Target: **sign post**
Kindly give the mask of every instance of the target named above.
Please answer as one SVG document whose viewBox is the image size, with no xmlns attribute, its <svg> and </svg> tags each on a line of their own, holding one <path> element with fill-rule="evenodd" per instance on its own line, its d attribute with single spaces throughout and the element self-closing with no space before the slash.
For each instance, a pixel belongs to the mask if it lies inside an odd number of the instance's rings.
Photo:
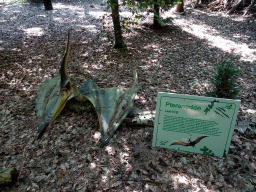
<svg viewBox="0 0 256 192">
<path fill-rule="evenodd" d="M 240 105 L 240 101 L 228 99 L 208 97 L 159 92 L 157 96 L 157 104 L 154 129 L 153 143 L 153 147 L 162 147 L 186 153 L 192 152 L 193 153 L 200 153 L 206 155 L 222 156 L 228 154 L 231 139 L 236 121 L 236 119 Z"/>
</svg>

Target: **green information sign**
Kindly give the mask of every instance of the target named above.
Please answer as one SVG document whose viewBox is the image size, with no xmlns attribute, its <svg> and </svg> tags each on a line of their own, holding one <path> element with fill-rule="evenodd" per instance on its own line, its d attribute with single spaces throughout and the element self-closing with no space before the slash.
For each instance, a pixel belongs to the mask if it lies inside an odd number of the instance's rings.
<svg viewBox="0 0 256 192">
<path fill-rule="evenodd" d="M 240 101 L 238 100 L 198 96 L 187 95 L 171 93 L 165 93 L 159 92 L 157 96 L 157 104 L 154 129 L 153 143 L 153 147 L 162 147 L 175 150 L 186 153 L 190 152 L 195 153 L 200 153 L 206 155 L 222 156 L 228 153 L 231 139 L 236 121 L 236 119 L 240 105 Z"/>
</svg>

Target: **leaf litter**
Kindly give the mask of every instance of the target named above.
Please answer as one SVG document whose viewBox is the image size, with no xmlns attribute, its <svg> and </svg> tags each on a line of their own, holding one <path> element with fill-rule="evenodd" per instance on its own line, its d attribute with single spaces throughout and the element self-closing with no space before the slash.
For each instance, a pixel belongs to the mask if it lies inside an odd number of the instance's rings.
<svg viewBox="0 0 256 192">
<path fill-rule="evenodd" d="M 188 3 L 185 15 L 178 15 L 171 10 L 163 14 L 173 18 L 173 23 L 167 24 L 162 31 L 151 30 L 152 12 L 139 26 L 133 26 L 133 33 L 123 33 L 128 51 L 118 51 L 104 38 L 97 39 L 97 33 L 103 33 L 101 24 L 97 16 L 106 11 L 106 5 L 102 2 L 86 1 L 53 1 L 54 11 L 45 12 L 43 5 L 35 6 L 28 4 L 0 4 L 0 34 L 0 56 L 2 73 L 0 77 L 0 146 L 0 160 L 1 170 L 15 166 L 20 172 L 19 180 L 12 187 L 2 188 L 3 191 L 160 191 L 180 190 L 185 191 L 197 190 L 208 191 L 254 191 L 256 182 L 255 173 L 256 168 L 255 159 L 255 121 L 256 110 L 255 103 L 255 71 L 256 53 L 255 20 L 251 18 L 243 18 L 217 13 L 212 13 L 205 10 L 194 10 Z M 133 84 L 132 70 L 137 69 L 139 80 L 139 87 L 135 105 L 140 109 L 154 111 L 156 106 L 156 97 L 158 90 L 183 94 L 205 95 L 205 88 L 209 87 L 209 76 L 216 62 L 233 58 L 236 66 L 243 69 L 244 76 L 240 79 L 242 84 L 239 97 L 241 104 L 237 120 L 238 124 L 233 135 L 228 157 L 203 156 L 199 154 L 184 154 L 164 149 L 151 147 L 154 128 L 124 123 L 120 126 L 115 134 L 111 143 L 103 149 L 96 147 L 100 140 L 99 124 L 95 113 L 79 113 L 66 109 L 62 113 L 51 126 L 41 141 L 37 141 L 37 121 L 34 106 L 37 90 L 42 82 L 52 77 L 58 73 L 60 60 L 64 52 L 67 33 L 71 27 L 71 51 L 68 66 L 68 74 L 80 87 L 85 80 L 93 79 L 101 88 L 120 87 L 129 87 Z M 215 44 L 214 38 L 227 44 Z M 201 24 L 203 28 L 195 28 L 192 24 Z M 233 46 L 233 50 L 222 49 L 229 45 Z M 247 54 L 241 48 L 246 48 Z"/>
</svg>

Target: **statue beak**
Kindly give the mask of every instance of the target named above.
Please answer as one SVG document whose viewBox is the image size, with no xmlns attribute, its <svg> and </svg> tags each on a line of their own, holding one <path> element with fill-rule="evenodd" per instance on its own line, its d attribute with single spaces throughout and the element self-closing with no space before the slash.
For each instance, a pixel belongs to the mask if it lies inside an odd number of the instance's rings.
<svg viewBox="0 0 256 192">
<path fill-rule="evenodd" d="M 71 93 L 69 90 L 65 90 L 64 92 L 63 90 L 57 99 L 55 104 L 51 110 L 51 112 L 50 112 L 45 120 L 45 121 L 39 128 L 38 139 L 40 139 L 45 131 L 46 131 L 46 129 L 55 119 L 63 109 L 65 106 L 70 97 Z"/>
</svg>

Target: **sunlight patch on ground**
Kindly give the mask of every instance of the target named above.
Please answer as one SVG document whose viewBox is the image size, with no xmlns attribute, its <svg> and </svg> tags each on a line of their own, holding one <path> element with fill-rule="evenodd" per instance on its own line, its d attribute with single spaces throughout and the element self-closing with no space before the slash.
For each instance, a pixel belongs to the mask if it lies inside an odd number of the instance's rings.
<svg viewBox="0 0 256 192">
<path fill-rule="evenodd" d="M 105 151 L 109 152 L 108 153 L 108 154 L 113 155 L 115 154 L 115 152 L 111 146 L 106 146 Z"/>
<path fill-rule="evenodd" d="M 0 0 L 0 4 L 20 4 L 28 2 L 25 0 Z"/>
<path fill-rule="evenodd" d="M 32 27 L 34 28 L 29 28 L 24 30 L 27 34 L 29 36 L 42 36 L 44 33 L 43 29 L 40 27 Z"/>
<path fill-rule="evenodd" d="M 91 67 L 95 69 L 102 69 L 103 67 L 103 65 L 101 64 L 95 65 L 97 64 L 92 64 Z"/>
<path fill-rule="evenodd" d="M 108 12 L 100 11 L 90 11 L 89 14 L 94 17 L 98 19 L 100 19 L 100 17 L 101 17 L 107 13 Z"/>
<path fill-rule="evenodd" d="M 20 52 L 21 50 L 22 49 L 14 48 L 10 50 L 15 51 L 16 51 Z"/>
<path fill-rule="evenodd" d="M 61 22 L 65 22 L 65 20 L 64 19 L 59 17 L 57 17 L 53 18 L 54 21 Z"/>
<path fill-rule="evenodd" d="M 54 6 L 54 8 L 53 12 L 60 11 L 60 15 L 59 13 L 57 14 L 61 17 L 55 17 L 54 20 L 64 22 L 64 19 L 68 18 L 71 14 L 72 16 L 73 14 L 74 18 L 79 17 L 77 18 L 82 19 L 86 18 L 83 7 L 78 6 L 68 5 L 61 3 L 56 3 L 52 6 Z M 75 20 L 69 22 L 72 22 L 70 23 L 77 21 Z M 50 14 L 51 16 L 51 13 L 47 13 Z"/>
<path fill-rule="evenodd" d="M 88 52 L 84 52 L 86 53 L 80 54 L 80 56 L 87 57 L 88 57 Z M 88 67 L 87 65 L 86 68 Z"/>
<path fill-rule="evenodd" d="M 154 60 L 150 59 L 147 61 L 146 60 L 147 65 L 139 66 L 145 70 L 150 69 L 148 68 L 156 67 L 160 68 L 164 67 L 160 64 L 159 64 L 157 59 L 152 59 Z M 141 60 L 144 61 L 145 63 L 145 60 Z"/>
<path fill-rule="evenodd" d="M 46 15 L 40 14 L 42 15 L 37 15 L 37 17 L 44 17 L 45 19 Z"/>
<path fill-rule="evenodd" d="M 126 170 L 126 171 L 130 171 L 132 168 L 133 167 L 129 164 L 128 160 L 130 159 L 130 155 L 129 154 L 125 152 L 121 152 L 119 156 L 120 156 L 120 160 L 121 164 L 125 164 Z"/>
<path fill-rule="evenodd" d="M 3 4 L 6 3 L 7 4 L 15 3 L 16 1 L 15 0 L 0 0 L 0 4 Z M 18 1 L 17 2 L 18 2 Z"/>
<path fill-rule="evenodd" d="M 245 111 L 252 114 L 256 114 L 256 110 L 252 109 L 248 109 Z"/>
<path fill-rule="evenodd" d="M 89 31 L 90 33 L 95 33 L 95 34 L 98 33 L 98 30 L 97 30 L 95 25 L 94 26 L 92 25 L 91 26 L 80 25 L 80 27 L 87 29 L 87 31 Z M 79 26 L 79 25 L 78 25 Z"/>
<path fill-rule="evenodd" d="M 94 133 L 93 138 L 97 140 L 98 141 L 99 141 L 101 137 L 101 133 L 99 132 L 95 132 L 95 135 Z"/>
<path fill-rule="evenodd" d="M 95 31 L 96 25 L 79 25 L 80 27 L 90 29 L 94 29 Z"/>
<path fill-rule="evenodd" d="M 208 189 L 207 186 L 203 185 L 204 184 L 200 183 L 200 179 L 191 177 L 191 178 L 185 174 L 172 174 L 171 176 L 173 187 L 174 185 L 174 189 L 179 189 L 179 186 L 180 184 L 189 185 L 193 188 L 193 191 L 201 191 L 203 188 L 203 191 L 208 192 L 212 191 Z"/>
<path fill-rule="evenodd" d="M 205 24 L 198 20 L 190 19 L 186 18 L 178 17 L 176 13 L 172 11 L 168 13 L 166 13 L 166 16 L 170 16 L 170 14 L 172 15 L 173 19 L 173 23 L 177 25 L 182 27 L 182 31 L 183 30 L 201 39 L 206 40 L 208 41 L 210 46 L 213 46 L 218 48 L 228 53 L 237 55 L 241 57 L 241 60 L 246 61 L 252 62 L 256 61 L 256 49 L 253 49 L 248 46 L 249 45 L 238 40 L 229 39 L 220 34 L 220 32 L 213 27 L 210 26 Z M 232 37 L 235 37 L 240 35 L 236 34 Z"/>
<path fill-rule="evenodd" d="M 96 168 L 96 164 L 93 162 L 94 163 L 90 163 L 89 167 L 92 169 L 95 169 Z"/>
<path fill-rule="evenodd" d="M 182 29 L 187 32 L 196 36 L 201 39 L 206 39 L 210 44 L 211 45 L 229 53 L 233 53 L 240 56 L 243 61 L 252 61 L 250 62 L 256 61 L 256 50 L 254 49 L 249 48 L 247 44 L 239 42 L 236 42 L 225 38 L 220 35 L 217 35 L 216 31 L 209 26 L 203 24 L 197 25 L 199 24 L 190 24 L 184 19 L 175 19 L 174 22 L 175 23 L 179 25 L 182 25 Z"/>
<path fill-rule="evenodd" d="M 75 12 L 78 11 L 83 11 L 85 10 L 81 7 L 77 6 L 75 6 L 68 4 L 67 5 L 62 3 L 54 3 L 54 9 L 70 9 L 70 10 Z"/>
<path fill-rule="evenodd" d="M 102 182 L 105 183 L 106 183 L 108 179 L 107 178 L 109 177 L 105 176 L 102 176 Z"/>
<path fill-rule="evenodd" d="M 131 17 L 129 18 L 134 17 L 132 13 L 131 12 L 123 11 L 125 12 L 121 12 L 120 15 L 122 17 Z"/>
<path fill-rule="evenodd" d="M 158 44 L 153 43 L 149 44 L 146 46 L 142 48 L 146 49 L 159 49 L 160 45 Z"/>
</svg>

